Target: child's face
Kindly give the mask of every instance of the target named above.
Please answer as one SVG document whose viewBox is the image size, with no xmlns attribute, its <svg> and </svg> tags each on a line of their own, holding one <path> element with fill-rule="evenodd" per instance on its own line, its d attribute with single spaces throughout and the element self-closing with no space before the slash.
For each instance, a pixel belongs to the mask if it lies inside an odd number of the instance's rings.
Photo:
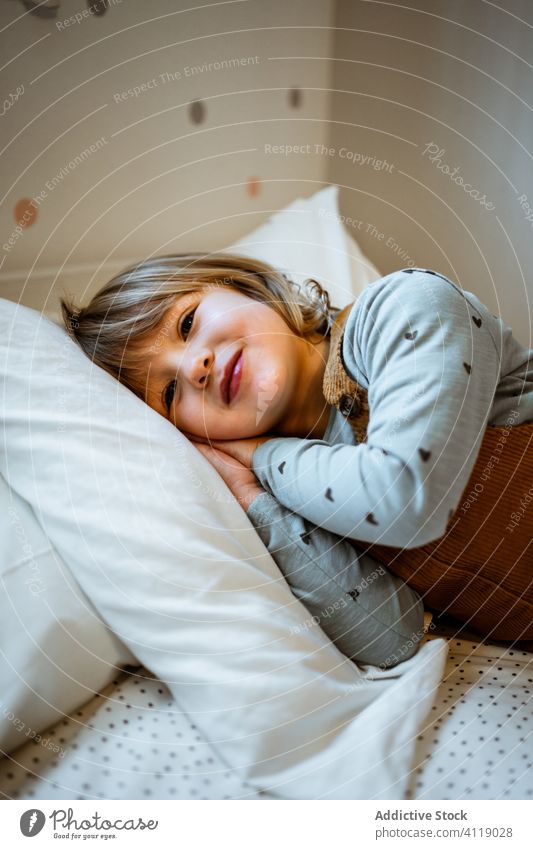
<svg viewBox="0 0 533 849">
<path fill-rule="evenodd" d="M 303 405 L 307 388 L 299 378 L 305 373 L 310 356 L 310 343 L 294 334 L 279 314 L 267 305 L 256 301 L 227 286 L 217 286 L 179 297 L 143 347 L 146 352 L 146 402 L 188 436 L 217 440 L 245 438 L 268 432 L 283 423 L 286 418 L 292 422 L 299 404 Z"/>
</svg>

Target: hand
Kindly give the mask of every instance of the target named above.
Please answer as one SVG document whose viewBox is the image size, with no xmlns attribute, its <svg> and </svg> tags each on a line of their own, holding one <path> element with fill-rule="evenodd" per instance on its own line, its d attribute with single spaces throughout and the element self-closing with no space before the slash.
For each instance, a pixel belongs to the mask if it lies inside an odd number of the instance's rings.
<svg viewBox="0 0 533 849">
<path fill-rule="evenodd" d="M 253 472 L 244 465 L 230 455 L 208 445 L 194 442 L 195 446 L 211 464 L 221 476 L 241 506 L 246 510 L 257 496 L 265 491 L 258 482 Z"/>
<path fill-rule="evenodd" d="M 211 445 L 238 461 L 248 469 L 252 469 L 252 456 L 258 446 L 264 442 L 276 437 L 272 436 L 263 436 L 244 439 L 217 441 L 212 440 Z"/>
</svg>

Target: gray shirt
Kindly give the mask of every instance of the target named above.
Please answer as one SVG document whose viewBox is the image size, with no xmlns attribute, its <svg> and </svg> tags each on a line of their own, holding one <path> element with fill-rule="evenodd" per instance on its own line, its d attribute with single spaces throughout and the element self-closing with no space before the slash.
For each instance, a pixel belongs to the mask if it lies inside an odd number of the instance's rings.
<svg viewBox="0 0 533 849">
<path fill-rule="evenodd" d="M 274 438 L 259 446 L 252 457 L 253 470 L 260 482 L 281 504 L 323 529 L 365 542 L 412 549 L 442 537 L 450 516 L 458 507 L 474 466 L 486 425 L 515 425 L 533 420 L 533 350 L 523 347 L 500 318 L 494 317 L 474 294 L 464 291 L 445 277 L 429 270 L 408 269 L 388 275 L 367 286 L 350 310 L 345 327 L 342 352 L 347 373 L 368 391 L 370 417 L 366 443 L 356 446 L 349 427 L 332 412 L 324 439 Z"/>
<path fill-rule="evenodd" d="M 415 592 L 345 537 L 399 547 L 417 547 L 443 536 L 450 513 L 457 509 L 473 467 L 486 425 L 514 425 L 533 420 L 533 350 L 523 347 L 500 318 L 493 316 L 477 297 L 436 272 L 407 268 L 371 283 L 352 306 L 345 327 L 342 352 L 347 373 L 367 390 L 371 413 L 366 443 L 358 446 L 350 425 L 333 406 L 323 439 L 276 438 L 260 445 L 253 455 L 253 470 L 266 491 L 253 501 L 247 514 L 296 595 L 312 614 L 303 628 L 318 623 L 345 654 L 360 662 L 391 666 L 414 653 L 422 634 L 423 605 Z"/>
</svg>

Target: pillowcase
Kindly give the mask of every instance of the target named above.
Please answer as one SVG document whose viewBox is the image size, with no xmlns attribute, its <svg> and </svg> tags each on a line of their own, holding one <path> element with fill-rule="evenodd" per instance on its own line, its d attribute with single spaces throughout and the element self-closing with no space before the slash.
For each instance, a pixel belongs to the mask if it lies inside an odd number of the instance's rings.
<svg viewBox="0 0 533 849">
<path fill-rule="evenodd" d="M 116 667 L 136 663 L 135 658 L 104 624 L 39 525 L 32 509 L 0 476 L 0 656 L 0 751 L 6 753 L 31 739 L 39 739 L 40 732 L 87 701 L 116 675 Z"/>
<path fill-rule="evenodd" d="M 344 218 L 339 212 L 338 203 L 339 186 L 331 185 L 321 190 L 308 199 L 298 199 L 282 210 L 271 216 L 269 220 L 251 233 L 238 241 L 227 250 L 265 261 L 277 267 L 297 283 L 301 283 L 308 278 L 316 279 L 328 290 L 332 305 L 341 308 L 355 299 L 367 285 L 382 276 L 368 258 L 364 255 L 356 242 L 343 224 Z"/>
<path fill-rule="evenodd" d="M 239 778 L 275 798 L 400 798 L 405 790 L 417 734 L 428 713 L 444 667 L 446 648 L 443 640 L 431 640 L 408 662 L 389 670 L 355 666 L 330 642 L 291 591 L 246 515 L 209 462 L 171 424 L 84 356 L 65 331 L 30 309 L 0 299 L 0 365 L 4 404 L 0 470 L 14 491 L 32 507 L 45 532 L 104 621 L 142 664 L 168 685 L 178 705 L 184 709 Z M 348 276 L 338 282 L 347 293 L 352 288 Z"/>
<path fill-rule="evenodd" d="M 0 493 L 0 504 L 10 506 L 0 514 L 3 585 L 0 589 L 1 609 L 7 611 L 0 624 L 0 693 L 4 693 L 3 711 L 0 717 L 0 747 L 5 753 L 23 742 L 25 733 L 39 733 L 63 714 L 75 710 L 115 676 L 115 667 L 135 663 L 134 657 L 104 624 L 72 576 L 68 567 L 50 543 L 36 519 L 32 509 L 2 481 Z M 301 282 L 310 276 L 319 279 L 328 290 L 335 304 L 347 304 L 366 284 L 379 275 L 344 228 L 338 209 L 338 187 L 334 185 L 323 189 L 308 199 L 298 199 L 233 246 L 232 250 L 251 255 L 282 267 L 292 278 Z M 38 574 L 46 590 L 42 596 L 38 589 L 34 593 L 27 583 L 32 573 Z M 32 540 L 32 553 L 22 557 L 23 539 Z"/>
</svg>

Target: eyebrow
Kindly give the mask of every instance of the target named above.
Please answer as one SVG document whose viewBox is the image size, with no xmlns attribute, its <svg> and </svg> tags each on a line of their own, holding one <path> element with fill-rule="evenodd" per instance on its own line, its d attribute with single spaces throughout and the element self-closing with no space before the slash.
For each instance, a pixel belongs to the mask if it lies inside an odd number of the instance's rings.
<svg viewBox="0 0 533 849">
<path fill-rule="evenodd" d="M 168 309 L 161 319 L 160 323 L 162 327 L 156 334 L 164 333 L 165 322 L 169 313 L 173 314 L 176 317 L 170 322 L 170 326 L 176 329 L 179 321 L 184 313 L 199 306 L 205 293 L 204 289 L 197 289 L 197 290 L 179 295 L 174 303 Z M 158 388 L 155 390 L 157 398 L 161 400 L 166 413 L 170 416 L 170 412 L 167 408 L 163 396 L 170 381 L 176 377 L 176 371 L 172 374 L 164 375 L 160 379 L 156 374 L 154 382 L 158 382 Z M 159 386 L 159 380 L 163 385 Z"/>
<path fill-rule="evenodd" d="M 168 387 L 170 386 L 172 381 L 165 381 L 162 385 L 159 391 L 159 397 L 163 406 L 163 408 L 167 416 L 171 415 L 170 414 L 170 405 L 167 406 L 165 395 L 166 397 Z"/>
<path fill-rule="evenodd" d="M 167 407 L 165 397 L 167 389 L 172 381 L 176 379 L 176 388 L 174 394 L 174 399 L 179 391 L 176 371 L 170 372 L 162 372 L 161 378 L 157 378 L 157 386 L 156 393 L 162 404 L 166 414 L 170 417 L 170 407 Z"/>
<path fill-rule="evenodd" d="M 169 412 L 164 399 L 164 395 L 167 387 L 175 375 L 175 371 L 171 377 L 170 372 L 154 370 L 152 362 L 150 362 L 147 373 L 147 377 L 144 388 L 143 397 L 145 402 L 150 406 L 149 400 L 151 396 L 156 400 L 161 401 L 164 410 L 169 416 Z"/>
</svg>

